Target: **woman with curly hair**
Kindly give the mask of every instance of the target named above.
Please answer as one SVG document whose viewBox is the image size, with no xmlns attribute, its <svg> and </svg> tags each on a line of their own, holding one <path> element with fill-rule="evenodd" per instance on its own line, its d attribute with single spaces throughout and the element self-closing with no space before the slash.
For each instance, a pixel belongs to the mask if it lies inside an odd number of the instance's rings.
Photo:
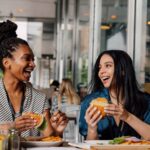
<svg viewBox="0 0 150 150">
<path fill-rule="evenodd" d="M 34 55 L 30 47 L 26 41 L 20 38 L 18 38 L 16 33 L 17 25 L 9 20 L 8 21 L 0 23 L 0 67 L 3 72 L 3 77 L 0 81 L 0 96 L 1 94 L 0 103 L 0 123 L 7 122 L 0 125 L 1 128 L 8 128 L 13 125 L 21 134 L 23 136 L 38 136 L 41 132 L 35 128 L 37 122 L 28 116 L 22 113 L 28 112 L 32 112 L 42 114 L 44 114 L 47 124 L 47 128 L 41 133 L 46 136 L 51 135 L 62 135 L 62 133 L 67 124 L 67 119 L 64 113 L 57 112 L 52 116 L 50 118 L 50 107 L 47 99 L 45 94 L 39 91 L 32 87 L 32 85 L 29 81 L 31 74 L 35 67 L 34 59 Z M 12 122 L 12 124 L 7 123 L 8 122 Z"/>
</svg>

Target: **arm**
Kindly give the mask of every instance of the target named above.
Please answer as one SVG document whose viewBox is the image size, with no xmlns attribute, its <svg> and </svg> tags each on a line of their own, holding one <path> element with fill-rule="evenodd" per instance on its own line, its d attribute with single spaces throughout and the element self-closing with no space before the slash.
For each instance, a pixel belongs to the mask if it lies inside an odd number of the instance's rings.
<svg viewBox="0 0 150 150">
<path fill-rule="evenodd" d="M 88 126 L 87 136 L 86 139 L 89 140 L 94 140 L 98 139 L 97 126 L 97 124 L 102 117 L 99 110 L 95 107 L 91 106 L 90 105 L 86 112 L 85 117 L 86 122 Z"/>
<path fill-rule="evenodd" d="M 55 132 L 54 131 L 54 135 L 62 136 L 63 134 L 63 132 L 66 127 L 68 122 L 68 118 L 67 118 L 66 114 L 59 111 L 56 112 L 51 116 L 50 121 L 52 127 Z"/>
<path fill-rule="evenodd" d="M 4 131 L 7 135 L 9 133 L 7 133 L 9 129 L 9 128 L 13 128 L 15 124 L 14 123 L 13 121 L 10 121 L 6 122 L 1 122 L 0 125 L 0 131 L 1 129 L 3 133 Z"/>
<path fill-rule="evenodd" d="M 134 115 L 130 113 L 121 106 L 120 106 L 113 104 L 109 104 L 109 105 L 105 107 L 105 112 L 109 115 L 120 118 L 120 120 L 122 120 L 128 124 L 140 135 L 146 140 L 150 140 L 150 125 L 141 120 L 137 117 Z"/>
<path fill-rule="evenodd" d="M 44 131 L 41 131 L 44 136 L 49 136 L 54 134 L 54 131 L 49 120 L 50 118 L 50 114 L 49 109 L 46 109 L 43 113 L 45 117 L 47 124 L 46 130 L 45 128 Z"/>
<path fill-rule="evenodd" d="M 127 119 L 126 117 L 124 120 L 125 122 L 129 124 L 132 128 L 136 130 L 138 134 L 139 133 L 145 140 L 150 140 L 150 125 L 142 121 L 134 115 L 129 113 L 128 111 Z"/>
</svg>

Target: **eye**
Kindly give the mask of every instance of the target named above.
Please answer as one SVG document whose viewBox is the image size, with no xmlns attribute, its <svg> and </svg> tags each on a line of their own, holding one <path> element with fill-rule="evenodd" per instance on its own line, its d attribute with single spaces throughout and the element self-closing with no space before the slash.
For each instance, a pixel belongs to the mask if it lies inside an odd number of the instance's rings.
<svg viewBox="0 0 150 150">
<path fill-rule="evenodd" d="M 110 64 L 106 64 L 106 68 L 109 68 L 113 65 Z"/>
<path fill-rule="evenodd" d="M 26 56 L 22 57 L 23 60 L 28 61 L 34 61 L 34 57 L 29 55 L 24 55 Z"/>
</svg>

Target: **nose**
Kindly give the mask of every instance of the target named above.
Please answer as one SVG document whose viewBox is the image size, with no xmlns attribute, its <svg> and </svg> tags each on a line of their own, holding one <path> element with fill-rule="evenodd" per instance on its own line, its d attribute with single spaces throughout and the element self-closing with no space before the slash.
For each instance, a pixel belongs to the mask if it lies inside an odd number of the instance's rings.
<svg viewBox="0 0 150 150">
<path fill-rule="evenodd" d="M 34 68 L 36 67 L 34 60 L 31 60 L 29 65 Z"/>
<path fill-rule="evenodd" d="M 105 67 L 101 67 L 99 71 L 100 74 L 102 74 L 106 72 Z"/>
</svg>

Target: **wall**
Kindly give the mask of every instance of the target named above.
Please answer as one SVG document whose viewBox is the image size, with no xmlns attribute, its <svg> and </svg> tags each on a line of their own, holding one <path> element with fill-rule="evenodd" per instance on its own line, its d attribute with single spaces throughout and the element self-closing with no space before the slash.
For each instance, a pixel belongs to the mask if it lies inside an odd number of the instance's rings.
<svg viewBox="0 0 150 150">
<path fill-rule="evenodd" d="M 9 16 L 13 14 L 13 16 L 18 17 L 31 17 L 37 18 L 35 17 L 41 18 L 39 17 L 48 18 L 55 18 L 55 0 L 0 0 L 0 16 Z"/>
</svg>

